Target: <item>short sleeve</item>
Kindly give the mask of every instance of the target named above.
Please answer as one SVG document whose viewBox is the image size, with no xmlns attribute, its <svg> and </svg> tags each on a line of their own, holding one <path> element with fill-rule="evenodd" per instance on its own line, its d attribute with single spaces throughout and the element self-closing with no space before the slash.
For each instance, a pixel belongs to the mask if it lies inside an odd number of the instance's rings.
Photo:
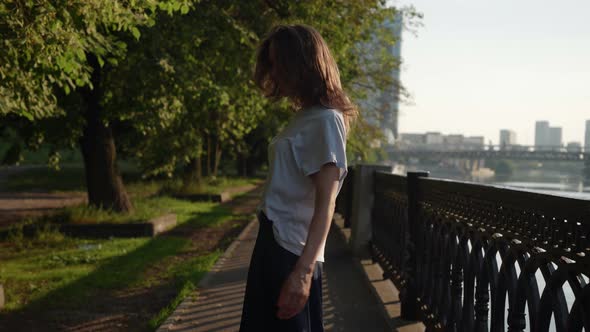
<svg viewBox="0 0 590 332">
<path fill-rule="evenodd" d="M 310 175 L 319 171 L 322 166 L 327 163 L 334 163 L 340 170 L 340 181 L 346 176 L 347 171 L 346 148 L 346 131 L 342 114 L 336 111 L 332 111 L 310 120 L 310 123 L 303 128 L 293 141 L 293 153 L 299 169 L 306 176 Z"/>
</svg>

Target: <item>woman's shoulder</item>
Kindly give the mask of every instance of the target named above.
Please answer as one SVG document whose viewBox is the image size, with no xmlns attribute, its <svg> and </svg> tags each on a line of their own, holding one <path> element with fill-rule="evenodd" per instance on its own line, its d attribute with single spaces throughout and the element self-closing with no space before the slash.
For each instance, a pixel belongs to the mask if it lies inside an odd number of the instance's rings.
<svg viewBox="0 0 590 332">
<path fill-rule="evenodd" d="M 343 116 L 342 112 L 337 109 L 333 108 L 325 107 L 316 107 L 316 108 L 305 111 L 303 118 L 305 119 L 307 123 L 311 122 L 324 121 L 343 121 Z"/>
<path fill-rule="evenodd" d="M 343 115 L 339 110 L 331 108 L 322 108 L 309 113 L 300 119 L 292 132 L 294 136 L 313 137 L 318 137 L 318 135 L 332 134 L 337 132 L 341 133 L 345 133 L 345 127 Z"/>
</svg>

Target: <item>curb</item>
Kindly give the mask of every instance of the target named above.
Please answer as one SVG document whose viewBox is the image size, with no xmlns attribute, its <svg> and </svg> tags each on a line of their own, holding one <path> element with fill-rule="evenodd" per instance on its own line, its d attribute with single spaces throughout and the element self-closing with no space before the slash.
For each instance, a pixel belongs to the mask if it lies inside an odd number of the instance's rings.
<svg viewBox="0 0 590 332">
<path fill-rule="evenodd" d="M 197 291 L 208 286 L 215 274 L 220 271 L 226 260 L 230 258 L 239 244 L 246 238 L 249 233 L 257 224 L 257 219 L 255 216 L 244 228 L 232 243 L 228 247 L 207 273 L 202 278 L 197 285 Z M 175 313 L 183 310 L 191 304 L 189 302 L 193 300 L 193 297 L 189 295 L 179 304 L 168 318 L 157 328 L 156 332 L 165 332 L 172 331 L 172 328 L 176 322 Z"/>
<path fill-rule="evenodd" d="M 226 192 L 224 192 L 217 194 L 174 194 L 170 196 L 178 199 L 185 200 L 192 202 L 212 202 L 221 203 L 226 202 L 230 199 L 230 195 Z"/>
<path fill-rule="evenodd" d="M 210 270 L 199 282 L 197 286 L 199 288 L 203 288 L 209 286 L 209 282 L 216 272 L 220 271 L 222 266 L 225 262 L 234 252 L 236 248 L 247 236 L 251 229 L 255 227 L 258 219 L 254 218 L 247 224 L 241 232 L 236 238 L 228 247 L 216 262 Z"/>
<path fill-rule="evenodd" d="M 177 218 L 176 214 L 165 214 L 151 219 L 145 222 L 131 223 L 109 223 L 87 224 L 68 224 L 64 225 L 54 224 L 50 224 L 50 227 L 54 227 L 60 232 L 67 236 L 73 237 L 90 238 L 103 238 L 116 237 L 120 238 L 139 237 L 153 237 L 174 227 L 177 223 Z M 46 225 L 38 225 L 32 224 L 23 226 L 23 235 L 28 237 L 33 236 L 40 230 Z M 0 232 L 0 239 L 6 238 L 10 232 L 10 229 Z"/>
</svg>

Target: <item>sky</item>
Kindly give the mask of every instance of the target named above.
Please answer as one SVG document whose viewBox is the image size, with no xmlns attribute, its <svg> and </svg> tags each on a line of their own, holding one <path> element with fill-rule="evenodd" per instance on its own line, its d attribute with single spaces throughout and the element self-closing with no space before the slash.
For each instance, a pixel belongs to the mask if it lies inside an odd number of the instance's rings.
<svg viewBox="0 0 590 332">
<path fill-rule="evenodd" d="M 422 26 L 413 33 L 405 31 L 403 35 L 401 81 L 412 95 L 411 102 L 400 105 L 399 129 L 401 133 L 435 131 L 447 134 L 484 135 L 487 142 L 498 143 L 500 129 L 516 130 L 518 144 L 533 145 L 535 120 L 548 120 L 552 126 L 563 126 L 563 143 L 574 141 L 583 142 L 585 121 L 590 118 L 590 19 L 590 0 L 582 0 L 390 0 L 390 4 L 399 6 L 412 5 L 423 14 Z"/>
</svg>

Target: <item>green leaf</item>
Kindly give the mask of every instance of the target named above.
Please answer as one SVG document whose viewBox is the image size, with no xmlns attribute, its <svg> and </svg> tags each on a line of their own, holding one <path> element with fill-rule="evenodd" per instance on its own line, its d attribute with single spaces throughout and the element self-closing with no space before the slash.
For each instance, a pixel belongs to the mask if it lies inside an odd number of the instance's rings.
<svg viewBox="0 0 590 332">
<path fill-rule="evenodd" d="M 138 28 L 136 27 L 131 27 L 131 31 L 133 35 L 136 40 L 140 40 L 139 39 L 141 35 L 141 34 Z"/>
<path fill-rule="evenodd" d="M 188 13 L 190 8 L 187 4 L 183 4 L 181 7 L 180 11 L 183 15 Z"/>
<path fill-rule="evenodd" d="M 30 112 L 26 110 L 22 110 L 21 114 L 26 117 L 29 121 L 33 121 L 34 120 L 34 116 Z"/>
<path fill-rule="evenodd" d="M 76 55 L 80 61 L 86 61 L 86 57 L 84 49 L 80 48 L 77 48 L 76 51 Z"/>
</svg>

